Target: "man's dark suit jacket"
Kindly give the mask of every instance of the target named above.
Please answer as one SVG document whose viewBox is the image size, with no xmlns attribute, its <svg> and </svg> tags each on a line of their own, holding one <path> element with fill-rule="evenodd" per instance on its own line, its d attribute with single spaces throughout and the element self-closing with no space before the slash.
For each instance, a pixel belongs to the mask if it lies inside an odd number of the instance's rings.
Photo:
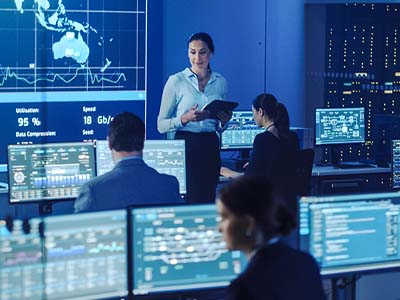
<svg viewBox="0 0 400 300">
<path fill-rule="evenodd" d="M 225 300 L 321 300 L 325 299 L 319 269 L 314 259 L 309 255 L 289 247 L 279 242 L 261 249 L 255 254 L 242 274 L 231 283 L 227 290 Z"/>
<path fill-rule="evenodd" d="M 173 176 L 159 173 L 154 169 L 145 164 L 141 158 L 136 157 L 134 158 L 124 159 L 118 162 L 111 171 L 93 179 L 82 186 L 74 206 L 74 212 L 93 211 L 116 209 L 125 208 L 129 206 L 154 204 L 175 203 L 183 202 L 179 194 L 179 184 L 177 179 Z"/>
</svg>

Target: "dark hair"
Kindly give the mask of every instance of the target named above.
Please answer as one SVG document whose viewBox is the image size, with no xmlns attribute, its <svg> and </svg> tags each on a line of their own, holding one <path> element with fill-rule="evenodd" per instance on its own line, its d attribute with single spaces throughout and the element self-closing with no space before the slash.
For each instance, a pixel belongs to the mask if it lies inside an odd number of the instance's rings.
<svg viewBox="0 0 400 300">
<path fill-rule="evenodd" d="M 219 200 L 234 214 L 238 216 L 251 215 L 255 220 L 257 225 L 263 232 L 268 239 L 279 235 L 287 235 L 296 225 L 295 219 L 285 204 L 275 195 L 272 183 L 268 180 L 261 177 L 241 176 L 222 187 L 219 193 Z"/>
<path fill-rule="evenodd" d="M 264 93 L 257 96 L 253 101 L 252 105 L 257 110 L 261 108 L 274 123 L 277 128 L 279 132 L 279 136 L 284 139 L 288 137 L 290 128 L 290 122 L 288 112 L 286 108 L 283 104 L 278 102 L 274 95 L 266 93 Z"/>
<path fill-rule="evenodd" d="M 211 52 L 214 53 L 215 49 L 213 41 L 211 37 L 208 33 L 203 32 L 199 32 L 194 34 L 193 34 L 189 37 L 188 44 L 188 45 L 193 41 L 198 40 L 202 41 L 207 44 L 208 47 Z"/>
<path fill-rule="evenodd" d="M 108 134 L 108 138 L 111 149 L 118 151 L 125 151 L 129 152 L 136 151 L 142 151 L 144 146 L 145 132 L 145 126 L 143 121 L 139 117 L 132 113 L 128 112 L 124 112 L 114 117 L 109 126 Z"/>
</svg>

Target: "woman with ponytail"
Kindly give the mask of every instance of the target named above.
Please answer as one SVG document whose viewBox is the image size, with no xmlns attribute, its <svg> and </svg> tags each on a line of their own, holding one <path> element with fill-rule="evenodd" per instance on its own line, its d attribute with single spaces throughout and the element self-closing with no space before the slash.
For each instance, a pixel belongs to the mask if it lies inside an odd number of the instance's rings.
<svg viewBox="0 0 400 300">
<path fill-rule="evenodd" d="M 218 228 L 220 232 L 228 250 L 240 250 L 247 256 L 249 262 L 243 273 L 231 283 L 227 290 L 225 300 L 264 300 L 273 299 L 288 300 L 296 299 L 319 300 L 325 299 L 318 267 L 315 261 L 310 255 L 291 248 L 279 241 L 281 237 L 288 234 L 295 226 L 295 219 L 283 203 L 274 195 L 273 186 L 266 178 L 243 176 L 223 186 L 217 199 L 217 208 L 220 218 Z"/>
<path fill-rule="evenodd" d="M 295 151 L 299 149 L 299 143 L 296 133 L 290 131 L 289 118 L 286 108 L 283 104 L 278 102 L 272 94 L 263 93 L 257 96 L 252 104 L 253 117 L 258 127 L 262 127 L 266 130 L 255 137 L 249 163 L 247 165 L 245 175 L 261 176 L 273 180 L 275 184 L 280 184 L 294 174 L 293 163 L 295 155 Z M 233 178 L 243 174 L 225 167 L 221 167 L 221 175 Z"/>
</svg>

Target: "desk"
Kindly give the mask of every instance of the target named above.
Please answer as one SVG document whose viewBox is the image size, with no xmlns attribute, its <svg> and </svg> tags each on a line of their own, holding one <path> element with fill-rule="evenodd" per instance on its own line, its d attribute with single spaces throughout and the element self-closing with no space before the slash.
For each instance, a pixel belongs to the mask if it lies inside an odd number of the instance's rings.
<svg viewBox="0 0 400 300">
<path fill-rule="evenodd" d="M 331 166 L 314 166 L 312 171 L 311 190 L 312 195 L 338 194 L 353 193 L 376 192 L 382 192 L 391 190 L 391 168 L 374 167 L 370 168 L 338 169 Z"/>
<path fill-rule="evenodd" d="M 391 168 L 372 167 L 370 168 L 355 168 L 343 169 L 335 168 L 332 166 L 315 166 L 314 164 L 312 171 L 312 176 L 331 176 L 344 175 L 365 174 L 370 174 L 389 173 L 391 172 Z"/>
<path fill-rule="evenodd" d="M 313 166 L 311 184 L 311 195 L 338 194 L 353 193 L 376 192 L 391 191 L 391 168 L 383 168 L 379 167 L 346 169 L 339 169 L 332 166 Z M 229 179 L 220 175 L 220 184 L 223 184 L 229 181 Z"/>
</svg>

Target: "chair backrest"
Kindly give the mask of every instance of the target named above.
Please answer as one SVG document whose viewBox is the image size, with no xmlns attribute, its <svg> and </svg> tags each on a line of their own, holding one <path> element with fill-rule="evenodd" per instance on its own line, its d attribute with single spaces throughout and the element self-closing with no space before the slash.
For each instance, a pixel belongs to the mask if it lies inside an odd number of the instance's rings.
<svg viewBox="0 0 400 300">
<path fill-rule="evenodd" d="M 296 155 L 295 170 L 295 176 L 296 196 L 302 196 L 309 195 L 311 190 L 311 178 L 313 165 L 314 155 L 314 149 L 302 149 L 297 151 Z"/>
</svg>

